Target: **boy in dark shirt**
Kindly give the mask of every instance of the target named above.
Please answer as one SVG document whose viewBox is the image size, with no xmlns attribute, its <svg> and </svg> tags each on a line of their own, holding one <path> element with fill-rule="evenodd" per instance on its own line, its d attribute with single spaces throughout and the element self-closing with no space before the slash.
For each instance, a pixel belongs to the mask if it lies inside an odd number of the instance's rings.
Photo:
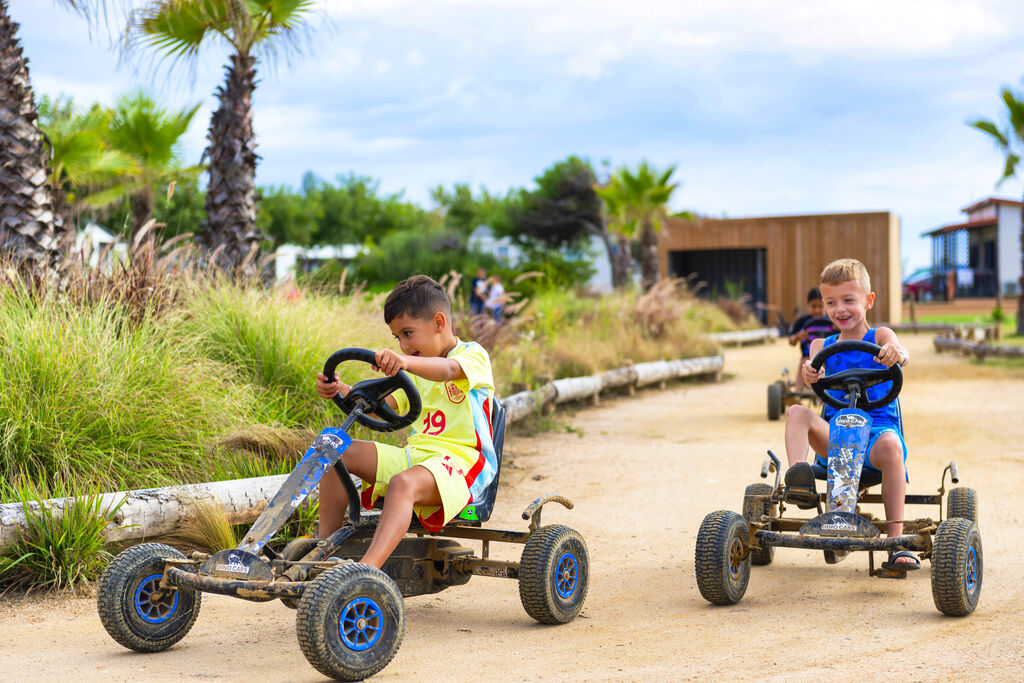
<svg viewBox="0 0 1024 683">
<path fill-rule="evenodd" d="M 807 297 L 807 305 L 808 313 L 798 318 L 793 324 L 788 338 L 790 345 L 800 345 L 801 355 L 798 368 L 802 367 L 804 362 L 809 359 L 809 350 L 811 342 L 815 339 L 824 338 L 836 332 L 835 328 L 825 315 L 825 307 L 820 290 L 816 287 L 809 290 Z M 806 386 L 802 373 L 797 371 L 795 382 L 795 391 L 800 393 Z"/>
</svg>

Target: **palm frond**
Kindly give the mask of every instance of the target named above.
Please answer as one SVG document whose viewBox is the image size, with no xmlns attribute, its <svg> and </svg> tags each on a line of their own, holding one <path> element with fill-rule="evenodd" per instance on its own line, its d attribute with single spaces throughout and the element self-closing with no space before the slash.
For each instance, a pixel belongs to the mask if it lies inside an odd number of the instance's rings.
<svg viewBox="0 0 1024 683">
<path fill-rule="evenodd" d="M 1006 107 L 1010 129 L 1016 134 L 1018 138 L 1024 140 L 1024 101 L 1020 100 L 1009 88 L 1004 88 L 1001 95 Z"/>
<path fill-rule="evenodd" d="M 983 119 L 979 119 L 974 121 L 969 121 L 968 125 L 985 133 L 992 137 L 998 146 L 1004 150 L 1009 147 L 1009 141 L 1005 133 L 999 130 L 995 123 L 989 120 Z"/>
<path fill-rule="evenodd" d="M 1008 179 L 1016 175 L 1017 167 L 1020 161 L 1020 157 L 1016 154 L 1011 152 L 1007 155 L 1004 167 L 1003 175 L 996 185 L 1000 185 Z"/>
</svg>

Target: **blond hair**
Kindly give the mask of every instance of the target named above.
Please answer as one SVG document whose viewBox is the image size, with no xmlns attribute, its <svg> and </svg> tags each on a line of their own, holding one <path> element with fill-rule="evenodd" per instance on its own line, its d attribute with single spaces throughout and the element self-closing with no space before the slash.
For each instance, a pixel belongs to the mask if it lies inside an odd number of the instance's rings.
<svg viewBox="0 0 1024 683">
<path fill-rule="evenodd" d="M 866 268 L 859 260 L 848 258 L 833 261 L 824 268 L 820 276 L 821 284 L 836 285 L 850 281 L 857 281 L 866 294 L 871 292 L 870 278 Z"/>
</svg>

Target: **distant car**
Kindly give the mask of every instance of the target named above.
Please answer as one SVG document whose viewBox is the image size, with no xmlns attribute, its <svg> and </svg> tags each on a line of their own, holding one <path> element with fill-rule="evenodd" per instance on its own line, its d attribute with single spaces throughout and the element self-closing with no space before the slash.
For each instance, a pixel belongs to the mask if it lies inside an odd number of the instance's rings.
<svg viewBox="0 0 1024 683">
<path fill-rule="evenodd" d="M 902 285 L 902 293 L 903 299 L 912 299 L 916 301 L 923 300 L 928 300 L 932 298 L 932 293 L 933 272 L 931 268 L 919 268 L 911 273 L 908 277 L 904 278 Z"/>
</svg>

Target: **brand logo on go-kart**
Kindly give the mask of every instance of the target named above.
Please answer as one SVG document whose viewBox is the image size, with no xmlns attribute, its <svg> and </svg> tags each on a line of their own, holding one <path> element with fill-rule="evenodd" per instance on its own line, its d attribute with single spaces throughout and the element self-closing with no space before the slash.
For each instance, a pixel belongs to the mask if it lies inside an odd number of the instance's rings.
<svg viewBox="0 0 1024 683">
<path fill-rule="evenodd" d="M 326 446 L 337 449 L 343 443 L 342 439 L 335 435 L 326 433 L 321 433 L 316 438 L 314 444 L 315 449 L 319 450 Z"/>
<path fill-rule="evenodd" d="M 836 424 L 840 426 L 849 427 L 861 427 L 867 424 L 866 418 L 860 415 L 854 414 L 844 414 L 836 417 Z"/>
<path fill-rule="evenodd" d="M 466 392 L 459 388 L 452 381 L 447 381 L 445 384 L 446 393 L 450 401 L 455 404 L 460 404 L 465 400 Z"/>
<path fill-rule="evenodd" d="M 249 567 L 242 563 L 241 559 L 235 552 L 228 555 L 228 564 L 220 563 L 216 565 L 215 570 L 233 573 L 248 574 L 250 570 Z"/>
<path fill-rule="evenodd" d="M 856 531 L 858 526 L 851 524 L 840 516 L 834 515 L 831 523 L 821 524 L 821 528 L 826 530 L 845 531 Z"/>
</svg>

